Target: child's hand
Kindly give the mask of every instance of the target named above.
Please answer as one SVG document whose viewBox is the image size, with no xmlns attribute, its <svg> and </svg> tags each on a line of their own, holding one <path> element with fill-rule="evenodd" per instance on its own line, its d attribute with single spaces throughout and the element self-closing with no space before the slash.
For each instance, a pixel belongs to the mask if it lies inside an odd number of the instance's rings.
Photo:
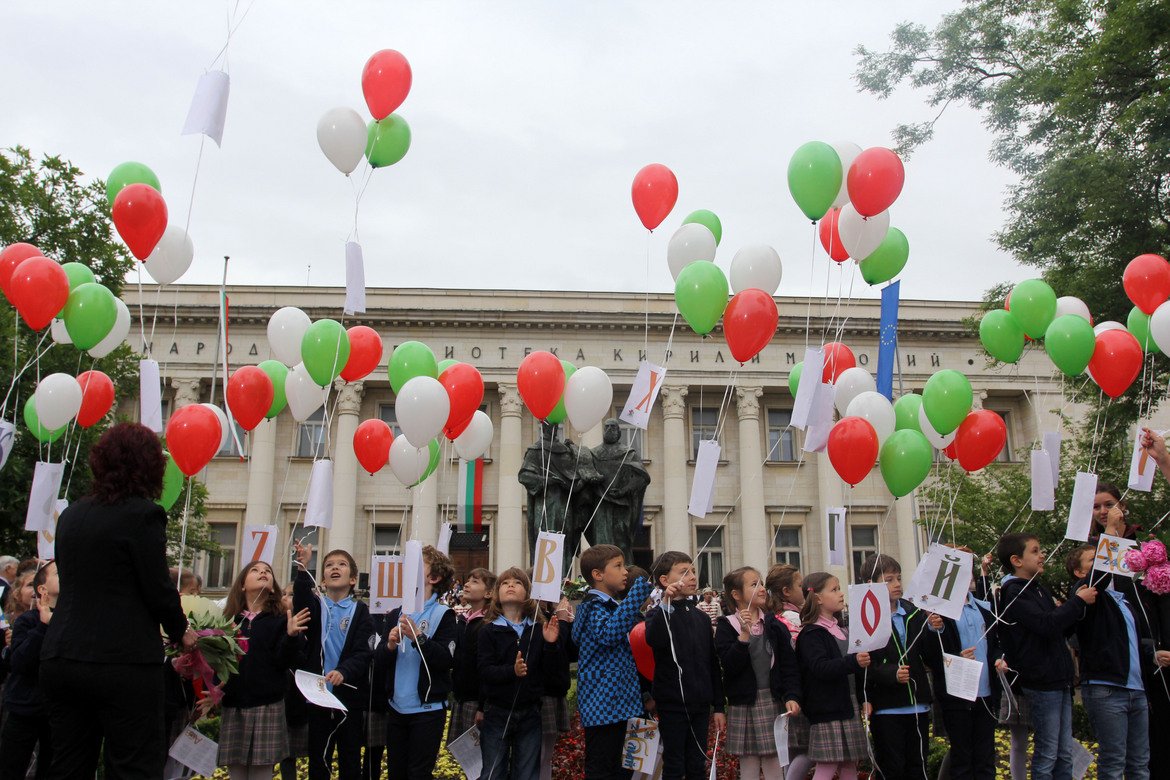
<svg viewBox="0 0 1170 780">
<path fill-rule="evenodd" d="M 865 668 L 869 666 L 871 662 L 870 655 L 868 652 L 864 652 L 858 653 L 855 657 L 858 663 L 861 668 Z"/>
<path fill-rule="evenodd" d="M 964 649 L 961 652 L 961 656 L 966 659 L 975 660 L 975 647 Z"/>
<path fill-rule="evenodd" d="M 796 715 L 800 714 L 801 709 L 799 704 L 795 701 L 790 700 L 785 703 L 786 710 L 789 715 Z"/>
<path fill-rule="evenodd" d="M 287 611 L 287 634 L 292 637 L 297 636 L 307 630 L 309 624 L 311 620 L 310 610 L 306 608 L 295 614 L 294 614 L 291 609 Z"/>
<path fill-rule="evenodd" d="M 313 547 L 311 543 L 307 545 L 301 545 L 300 542 L 294 542 L 294 556 L 296 560 L 303 568 L 307 570 L 312 554 Z"/>
<path fill-rule="evenodd" d="M 681 580 L 670 584 L 665 589 L 663 593 L 663 602 L 671 602 L 675 600 L 682 586 Z"/>
<path fill-rule="evenodd" d="M 388 634 L 386 642 L 386 646 L 389 651 L 394 651 L 400 643 L 402 635 L 400 626 L 395 626 Z"/>
<path fill-rule="evenodd" d="M 930 628 L 936 631 L 941 631 L 944 625 L 942 616 L 936 613 L 930 613 L 928 620 L 928 624 Z"/>
<path fill-rule="evenodd" d="M 988 576 L 994 562 L 994 557 L 992 553 L 986 553 L 981 560 L 981 570 L 984 577 Z"/>
<path fill-rule="evenodd" d="M 739 637 L 740 641 L 746 642 L 750 641 L 751 628 L 753 624 L 751 609 L 745 608 L 738 613 L 740 624 L 740 632 Z"/>
<path fill-rule="evenodd" d="M 713 720 L 714 725 L 717 732 L 725 732 L 727 725 L 725 713 L 714 713 Z"/>
<path fill-rule="evenodd" d="M 527 674 L 527 666 L 524 660 L 522 653 L 518 651 L 514 666 L 514 672 L 518 678 L 524 678 Z"/>
<path fill-rule="evenodd" d="M 399 623 L 399 627 L 401 630 L 401 636 L 414 639 L 420 634 L 417 625 L 408 615 L 401 615 Z"/>
<path fill-rule="evenodd" d="M 344 684 L 344 677 L 338 670 L 333 670 L 324 676 L 326 681 L 335 687 Z"/>
<path fill-rule="evenodd" d="M 35 601 L 36 607 L 39 611 L 40 621 L 43 624 L 48 624 L 52 617 L 53 613 L 53 609 L 39 599 Z"/>
<path fill-rule="evenodd" d="M 484 717 L 484 712 L 481 710 L 477 710 L 474 717 L 474 723 L 478 728 L 482 725 Z"/>
<path fill-rule="evenodd" d="M 1000 658 L 995 661 L 995 667 L 997 671 L 1005 672 L 1009 670 L 1009 667 L 1005 659 Z"/>
<path fill-rule="evenodd" d="M 1157 666 L 1162 667 L 1170 666 L 1170 651 L 1160 650 L 1155 652 L 1155 659 Z"/>
<path fill-rule="evenodd" d="M 1147 428 L 1142 428 L 1142 440 L 1141 444 L 1143 448 L 1155 461 L 1159 466 L 1170 464 L 1170 453 L 1168 453 L 1165 441 L 1163 437 L 1157 433 Z"/>
<path fill-rule="evenodd" d="M 1086 585 L 1078 589 L 1075 595 L 1081 599 L 1087 604 L 1091 605 L 1095 603 L 1097 596 L 1097 588 Z"/>
<path fill-rule="evenodd" d="M 910 667 L 907 665 L 900 665 L 896 675 L 897 682 L 902 683 L 908 683 L 910 680 Z"/>
<path fill-rule="evenodd" d="M 1119 536 L 1123 536 L 1125 529 L 1125 513 L 1124 508 L 1120 503 L 1108 511 L 1105 527 L 1105 533 L 1110 535 Z"/>
<path fill-rule="evenodd" d="M 862 708 L 863 713 L 863 717 L 867 719 L 871 718 L 873 713 L 873 705 L 868 702 L 864 702 Z"/>
<path fill-rule="evenodd" d="M 559 638 L 559 623 L 557 615 L 555 614 L 545 622 L 543 629 L 544 642 L 552 644 L 557 642 Z"/>
<path fill-rule="evenodd" d="M 558 618 L 567 622 L 573 622 L 575 615 L 572 606 L 567 598 L 563 596 L 562 597 L 554 613 Z"/>
</svg>

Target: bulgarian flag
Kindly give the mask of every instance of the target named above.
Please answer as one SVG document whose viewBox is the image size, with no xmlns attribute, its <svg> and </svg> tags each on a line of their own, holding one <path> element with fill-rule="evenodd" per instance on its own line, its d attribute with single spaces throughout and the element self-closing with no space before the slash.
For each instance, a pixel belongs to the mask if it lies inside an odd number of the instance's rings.
<svg viewBox="0 0 1170 780">
<path fill-rule="evenodd" d="M 472 461 L 461 459 L 459 465 L 457 511 L 465 531 L 472 532 L 482 532 L 483 482 L 483 459 L 479 458 Z"/>
</svg>

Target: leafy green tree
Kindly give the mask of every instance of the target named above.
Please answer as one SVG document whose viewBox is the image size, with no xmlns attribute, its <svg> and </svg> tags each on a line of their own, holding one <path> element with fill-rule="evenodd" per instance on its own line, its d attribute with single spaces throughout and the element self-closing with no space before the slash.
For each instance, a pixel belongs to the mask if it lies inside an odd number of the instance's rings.
<svg viewBox="0 0 1170 780">
<path fill-rule="evenodd" d="M 178 557 L 182 548 L 183 552 L 184 568 L 192 569 L 192 562 L 197 553 L 202 552 L 217 554 L 221 550 L 206 520 L 206 500 L 208 496 L 207 486 L 193 477 L 188 480 L 175 503 L 168 512 L 167 541 L 167 557 L 169 566 L 177 566 L 179 562 Z M 189 493 L 190 499 L 185 540 L 183 534 L 183 521 Z"/>
</svg>

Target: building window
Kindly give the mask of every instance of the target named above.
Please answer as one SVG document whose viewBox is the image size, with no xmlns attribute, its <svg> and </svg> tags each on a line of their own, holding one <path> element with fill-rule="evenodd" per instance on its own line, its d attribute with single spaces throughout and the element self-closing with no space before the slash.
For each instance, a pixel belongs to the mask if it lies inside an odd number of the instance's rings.
<svg viewBox="0 0 1170 780">
<path fill-rule="evenodd" d="M 397 423 L 396 410 L 393 404 L 378 404 L 378 417 L 389 425 L 395 438 L 401 435 L 401 430 Z"/>
<path fill-rule="evenodd" d="M 642 430 L 620 419 L 620 412 L 623 411 L 619 408 L 614 410 L 613 417 L 619 421 L 620 441 L 623 447 L 634 450 L 639 460 L 645 460 L 645 450 L 644 445 L 645 431 Z"/>
<path fill-rule="evenodd" d="M 241 453 L 236 443 L 236 439 L 229 433 L 227 440 L 222 448 L 217 453 L 217 457 L 239 456 Z M 237 435 L 241 444 L 247 447 L 247 433 L 238 422 L 232 420 L 230 424 L 234 426 Z"/>
<path fill-rule="evenodd" d="M 303 458 L 316 458 L 325 452 L 325 436 L 324 409 L 319 409 L 300 425 L 296 455 Z"/>
<path fill-rule="evenodd" d="M 235 573 L 234 569 L 236 552 L 236 539 L 237 525 L 233 523 L 208 523 L 212 538 L 217 542 L 221 550 L 219 554 L 208 554 L 203 587 L 215 590 L 225 590 L 230 587 Z"/>
<path fill-rule="evenodd" d="M 699 527 L 696 531 L 696 549 L 701 550 L 696 559 L 698 582 L 699 588 L 713 587 L 721 590 L 724 574 L 723 551 L 723 528 Z"/>
<path fill-rule="evenodd" d="M 373 529 L 373 540 L 372 549 L 374 555 L 384 555 L 397 554 L 401 552 L 401 527 L 397 525 L 374 524 Z"/>
<path fill-rule="evenodd" d="M 1015 461 L 1013 444 L 1011 416 L 1009 411 L 991 410 L 1002 417 L 1007 431 L 1004 447 L 996 458 L 996 462 L 1006 463 Z"/>
<path fill-rule="evenodd" d="M 796 460 L 795 436 L 791 424 L 791 409 L 769 409 L 767 413 L 768 431 L 768 461 L 773 462 L 791 462 Z"/>
<path fill-rule="evenodd" d="M 774 538 L 775 558 L 775 563 L 791 565 L 800 570 L 802 556 L 801 549 L 801 529 L 797 527 L 781 527 L 776 529 Z"/>
<path fill-rule="evenodd" d="M 169 399 L 163 399 L 161 402 L 161 419 L 165 431 L 165 426 L 169 419 L 172 403 Z"/>
<path fill-rule="evenodd" d="M 298 541 L 303 543 L 311 543 L 313 547 L 307 571 L 316 579 L 319 556 L 319 529 L 314 527 L 305 527 L 298 522 L 294 522 L 290 525 L 289 546 Z M 300 567 L 294 560 L 291 564 L 290 579 L 295 579 Z M 292 557 L 290 552 L 289 557 Z"/>
<path fill-rule="evenodd" d="M 851 557 L 853 578 L 856 581 L 862 569 L 862 565 L 868 556 L 877 552 L 877 526 L 869 525 L 850 527 L 850 539 Z"/>
<path fill-rule="evenodd" d="M 718 408 L 712 407 L 692 407 L 691 412 L 692 459 L 697 459 L 700 441 L 715 439 L 719 412 Z"/>
</svg>

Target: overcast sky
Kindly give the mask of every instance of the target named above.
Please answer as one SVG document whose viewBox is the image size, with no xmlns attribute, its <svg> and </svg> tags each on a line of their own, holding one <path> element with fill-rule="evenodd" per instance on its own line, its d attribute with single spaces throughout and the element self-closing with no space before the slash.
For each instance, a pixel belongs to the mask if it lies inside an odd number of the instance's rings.
<svg viewBox="0 0 1170 780">
<path fill-rule="evenodd" d="M 91 175 L 104 177 L 117 163 L 135 158 L 159 174 L 173 221 L 185 222 L 189 204 L 197 260 L 182 282 L 218 283 L 224 254 L 232 255 L 230 283 L 344 284 L 344 244 L 354 222 L 352 185 L 328 163 L 315 141 L 316 120 L 330 107 L 349 106 L 367 115 L 359 80 L 364 61 L 379 48 L 398 48 L 413 66 L 413 89 L 400 111 L 414 130 L 411 151 L 401 163 L 375 172 L 360 207 L 360 226 L 369 286 L 645 291 L 646 234 L 630 205 L 630 180 L 643 164 L 660 161 L 674 170 L 680 183 L 679 204 L 651 239 L 650 289 L 673 290 L 665 255 L 666 241 L 689 211 L 708 207 L 722 218 L 725 234 L 716 260 L 726 271 L 737 248 L 750 243 L 772 243 L 785 263 L 780 294 L 824 294 L 829 259 L 819 251 L 810 287 L 810 226 L 788 195 L 785 174 L 790 154 L 805 140 L 852 140 L 863 147 L 888 144 L 895 124 L 931 117 L 922 94 L 904 90 L 885 102 L 857 92 L 853 79 L 857 44 L 881 47 L 897 21 L 914 20 L 932 26 L 958 2 L 695 2 L 332 2 L 240 1 L 226 65 L 232 82 L 223 149 L 207 142 L 191 200 L 199 139 L 179 134 L 196 82 L 224 45 L 231 2 L 8 2 L 0 8 L 6 43 L 0 50 L 0 143 L 65 156 Z M 975 299 L 993 282 L 1032 276 L 993 246 L 1009 176 L 987 158 L 991 140 L 972 111 L 952 107 L 939 122 L 936 139 L 908 161 L 905 191 L 890 212 L 912 246 L 902 291 L 903 298 Z M 875 296 L 857 276 L 855 294 Z"/>
</svg>

